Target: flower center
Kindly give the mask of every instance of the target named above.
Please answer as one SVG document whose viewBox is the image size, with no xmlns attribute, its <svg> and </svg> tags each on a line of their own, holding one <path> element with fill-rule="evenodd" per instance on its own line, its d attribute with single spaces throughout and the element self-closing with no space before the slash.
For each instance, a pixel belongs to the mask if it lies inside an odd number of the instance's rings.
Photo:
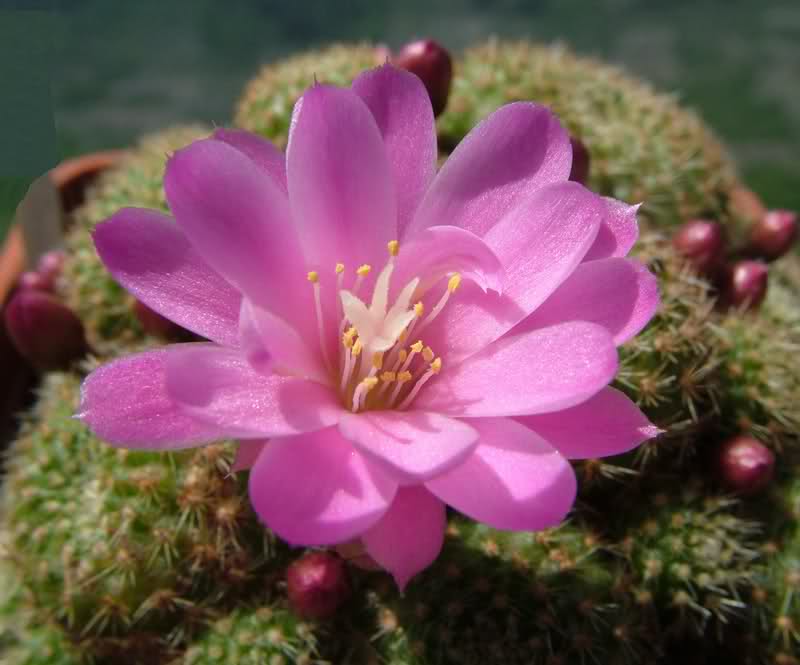
<svg viewBox="0 0 800 665">
<path fill-rule="evenodd" d="M 331 372 L 336 368 L 338 387 L 344 406 L 354 412 L 382 409 L 406 409 L 426 383 L 442 370 L 442 359 L 420 339 L 406 346 L 413 333 L 419 334 L 438 316 L 460 284 L 461 278 L 457 272 L 449 277 L 445 292 L 426 317 L 424 304 L 420 300 L 412 305 L 412 299 L 419 294 L 420 279 L 416 277 L 406 284 L 390 307 L 389 300 L 390 283 L 399 249 L 398 241 L 388 242 L 389 259 L 377 278 L 369 305 L 358 296 L 365 279 L 371 271 L 371 265 L 362 265 L 356 271 L 356 278 L 351 289 L 344 289 L 345 265 L 336 264 L 339 353 L 335 363 L 329 358 L 325 337 L 319 273 L 312 271 L 306 276 L 314 289 L 316 315 L 324 360 Z"/>
</svg>

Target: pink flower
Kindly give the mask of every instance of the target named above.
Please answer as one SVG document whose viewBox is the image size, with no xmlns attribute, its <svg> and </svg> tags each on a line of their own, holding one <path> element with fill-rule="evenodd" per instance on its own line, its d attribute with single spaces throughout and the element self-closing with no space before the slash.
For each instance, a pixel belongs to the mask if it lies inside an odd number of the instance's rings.
<svg viewBox="0 0 800 665">
<path fill-rule="evenodd" d="M 360 538 L 367 552 L 394 576 L 400 587 L 435 559 L 442 545 L 446 505 L 499 529 L 538 530 L 560 523 L 573 503 L 577 482 L 568 460 L 626 452 L 658 432 L 628 398 L 608 386 L 617 369 L 617 346 L 637 333 L 653 315 L 658 302 L 655 280 L 642 265 L 624 257 L 637 238 L 636 208 L 598 196 L 568 179 L 571 162 L 570 138 L 550 111 L 531 103 L 512 103 L 494 112 L 464 139 L 437 175 L 435 125 L 427 93 L 417 77 L 387 65 L 360 75 L 349 89 L 314 84 L 295 106 L 286 156 L 258 136 L 224 129 L 177 152 L 167 164 L 164 186 L 173 218 L 151 210 L 123 209 L 96 228 L 94 238 L 99 254 L 117 280 L 150 308 L 211 342 L 171 346 L 115 360 L 90 374 L 83 387 L 81 416 L 97 435 L 119 446 L 171 450 L 229 437 L 241 439 L 236 468 L 251 466 L 250 496 L 259 517 L 282 538 L 297 546 L 337 544 Z"/>
</svg>

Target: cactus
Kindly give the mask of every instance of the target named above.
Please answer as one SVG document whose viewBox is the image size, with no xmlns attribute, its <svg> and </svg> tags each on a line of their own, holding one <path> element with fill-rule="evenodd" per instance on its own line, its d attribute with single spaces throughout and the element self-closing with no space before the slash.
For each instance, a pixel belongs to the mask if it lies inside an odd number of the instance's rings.
<svg viewBox="0 0 800 665">
<path fill-rule="evenodd" d="M 791 253 L 771 264 L 768 294 L 759 310 L 723 309 L 708 278 L 699 276 L 671 244 L 670 229 L 701 213 L 722 223 L 736 236 L 743 229 L 729 198 L 739 184 L 724 150 L 695 115 L 614 68 L 574 56 L 564 48 L 490 42 L 456 58 L 453 90 L 438 125 L 444 156 L 476 122 L 507 100 L 531 99 L 551 105 L 592 154 L 588 186 L 621 199 L 647 201 L 634 254 L 658 276 L 663 306 L 648 328 L 620 350 L 621 368 L 616 382 L 666 433 L 625 456 L 576 463 L 581 484 L 577 506 L 565 525 L 539 533 L 504 533 L 451 514 L 443 555 L 400 595 L 387 574 L 350 567 L 351 595 L 330 620 L 308 621 L 293 611 L 285 580 L 286 566 L 303 553 L 279 542 L 259 523 L 246 498 L 246 473 L 230 475 L 234 444 L 223 441 L 199 450 L 159 453 L 117 450 L 96 439 L 74 415 L 83 373 L 97 362 L 158 343 L 144 333 L 129 297 L 104 270 L 87 231 L 124 205 L 166 209 L 161 182 L 166 154 L 211 131 L 203 127 L 179 128 L 145 138 L 115 169 L 102 176 L 74 217 L 59 295 L 81 318 L 94 354 L 79 369 L 49 374 L 8 455 L 0 510 L 0 661 L 14 665 L 204 665 L 214 663 L 382 663 L 410 665 L 501 663 L 629 665 L 672 662 L 793 665 L 800 650 L 800 411 L 800 302 L 800 258 Z M 293 102 L 313 78 L 345 85 L 360 71 L 384 59 L 369 45 L 356 45 L 303 54 L 264 68 L 239 100 L 235 122 L 284 146 Z M 776 478 L 761 495 L 733 498 L 714 476 L 714 452 L 722 442 L 742 432 L 761 440 L 776 456 Z"/>
</svg>

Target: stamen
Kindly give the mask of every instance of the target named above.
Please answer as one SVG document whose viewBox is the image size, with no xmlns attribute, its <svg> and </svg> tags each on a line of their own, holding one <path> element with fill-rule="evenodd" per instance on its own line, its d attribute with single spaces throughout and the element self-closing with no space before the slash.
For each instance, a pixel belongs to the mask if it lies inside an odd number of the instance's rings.
<svg viewBox="0 0 800 665">
<path fill-rule="evenodd" d="M 424 357 L 425 362 L 429 363 L 434 360 L 434 353 L 430 346 L 426 346 L 422 351 L 423 359 Z"/>
<path fill-rule="evenodd" d="M 356 271 L 357 277 L 352 290 L 352 295 L 358 295 L 361 286 L 364 280 L 369 274 L 371 270 L 371 266 L 367 264 L 362 264 Z"/>
<path fill-rule="evenodd" d="M 387 247 L 390 255 L 390 257 L 396 257 L 399 252 L 399 242 L 396 240 L 392 240 L 387 243 Z"/>
<path fill-rule="evenodd" d="M 451 294 L 457 290 L 461 282 L 461 275 L 457 273 L 452 275 L 448 281 L 447 288 L 445 292 L 431 312 L 420 324 L 420 331 L 428 325 L 437 317 L 444 308 L 448 301 Z"/>
<path fill-rule="evenodd" d="M 374 369 L 379 370 L 383 367 L 383 357 L 384 356 L 383 352 L 374 352 L 372 359 L 372 364 Z"/>
<path fill-rule="evenodd" d="M 391 383 L 397 379 L 397 373 L 393 371 L 384 371 L 380 376 L 380 380 L 385 384 Z"/>
<path fill-rule="evenodd" d="M 336 285 L 337 293 L 342 290 L 345 266 L 343 263 L 337 263 L 335 267 L 335 272 L 337 276 L 337 280 Z M 341 302 L 339 298 L 337 298 L 337 315 L 340 319 L 340 333 L 342 332 L 344 324 L 343 311 Z"/>
<path fill-rule="evenodd" d="M 325 341 L 321 300 L 321 296 L 318 271 L 310 271 L 307 275 L 308 281 L 312 283 L 314 292 L 315 306 L 320 345 L 326 367 L 330 370 L 331 366 L 329 355 Z"/>
<path fill-rule="evenodd" d="M 402 410 L 408 407 L 424 385 L 432 377 L 440 372 L 442 367 L 442 361 L 440 357 L 437 357 L 430 365 L 428 371 L 419 379 L 406 397 L 397 408 L 398 410 Z"/>
<path fill-rule="evenodd" d="M 352 412 L 355 413 L 361 408 L 368 392 L 377 385 L 378 379 L 374 377 L 369 377 L 364 379 L 359 383 L 354 392 L 352 403 Z"/>
</svg>

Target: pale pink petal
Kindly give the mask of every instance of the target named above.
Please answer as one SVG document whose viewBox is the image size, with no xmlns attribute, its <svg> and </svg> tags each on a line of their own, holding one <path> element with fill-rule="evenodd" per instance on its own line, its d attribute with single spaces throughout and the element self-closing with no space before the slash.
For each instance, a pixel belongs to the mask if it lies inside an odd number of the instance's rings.
<svg viewBox="0 0 800 665">
<path fill-rule="evenodd" d="M 217 425 L 239 438 L 256 438 L 288 435 L 320 429 L 337 423 L 342 409 L 333 391 L 324 385 L 297 378 L 260 374 L 253 369 L 239 351 L 218 348 L 198 348 L 188 352 L 169 356 L 167 363 L 167 390 L 172 399 L 196 419 Z"/>
<path fill-rule="evenodd" d="M 298 329 L 314 334 L 316 330 L 312 292 L 306 278 L 305 263 L 292 220 L 286 195 L 266 172 L 241 151 L 222 141 L 208 139 L 195 142 L 175 153 L 167 163 L 164 186 L 168 202 L 178 224 L 204 259 L 251 300 L 287 319 Z"/>
<path fill-rule="evenodd" d="M 443 369 L 420 392 L 413 405 L 415 409 L 466 417 L 526 415 L 560 410 L 581 403 L 604 388 L 614 377 L 618 365 L 616 349 L 610 334 L 601 326 L 585 322 L 570 322 L 518 335 L 506 336 L 453 367 L 448 366 L 445 354 Z"/>
<path fill-rule="evenodd" d="M 638 239 L 637 211 L 641 205 L 632 205 L 610 198 L 604 198 L 605 210 L 599 232 L 593 245 L 587 253 L 584 259 L 586 261 L 612 257 L 625 257 Z"/>
<path fill-rule="evenodd" d="M 238 318 L 241 300 L 241 294 L 209 266 L 192 247 L 187 239 L 168 216 L 152 210 L 125 207 L 94 228 L 92 235 L 99 256 L 116 280 L 124 287 L 150 308 L 186 329 L 222 345 L 233 346 L 238 343 Z"/>
<path fill-rule="evenodd" d="M 310 269 L 332 275 L 335 264 L 341 262 L 351 270 L 363 263 L 382 265 L 388 256 L 386 246 L 388 241 L 397 239 L 396 202 L 392 175 L 383 139 L 373 116 L 363 101 L 351 90 L 316 83 L 298 100 L 293 113 L 287 150 L 287 172 L 289 197 L 294 218 Z"/>
<path fill-rule="evenodd" d="M 427 343 L 437 350 L 446 350 L 450 362 L 466 357 L 497 339 L 530 314 L 561 284 L 580 263 L 596 236 L 603 207 L 601 198 L 575 182 L 565 182 L 539 189 L 508 214 L 485 235 L 484 240 L 498 257 L 505 270 L 503 294 L 483 293 L 473 284 L 467 282 L 454 295 L 434 324 L 425 334 Z M 441 295 L 434 289 L 425 305 L 430 305 Z"/>
<path fill-rule="evenodd" d="M 423 292 L 448 273 L 460 273 L 464 278 L 475 282 L 482 291 L 489 289 L 501 292 L 505 281 L 505 271 L 500 260 L 482 239 L 467 231 L 451 226 L 438 226 L 425 229 L 401 244 L 393 277 L 393 292 L 398 292 L 416 276 L 421 280 L 417 292 Z"/>
<path fill-rule="evenodd" d="M 345 542 L 363 533 L 379 520 L 391 503 L 396 491 L 396 485 L 389 477 L 369 463 L 353 449 L 352 444 L 341 437 L 335 427 L 297 436 L 272 440 L 261 453 L 250 474 L 249 493 L 254 508 L 264 524 L 292 545 L 329 545 Z"/>
<path fill-rule="evenodd" d="M 240 341 L 242 351 L 255 369 L 263 373 L 275 371 L 280 374 L 290 374 L 324 383 L 329 380 L 316 339 L 306 340 L 286 321 L 267 310 L 252 303 L 245 299 L 242 304 L 240 324 Z"/>
<path fill-rule="evenodd" d="M 440 171 L 427 193 L 405 235 L 409 237 L 423 228 L 436 225 L 455 225 L 482 236 L 510 210 L 542 186 L 567 180 L 571 166 L 571 148 L 569 138 L 554 114 L 546 108 L 529 102 L 516 102 L 500 108 L 479 124 L 461 141 Z"/>
<path fill-rule="evenodd" d="M 228 431 L 218 425 L 194 419 L 172 400 L 166 389 L 166 366 L 168 357 L 190 352 L 197 348 L 210 348 L 208 344 L 187 344 L 170 346 L 120 358 L 103 365 L 89 374 L 81 388 L 81 400 L 77 416 L 100 438 L 112 444 L 132 448 L 163 450 L 191 447 L 228 437 Z"/>
<path fill-rule="evenodd" d="M 603 326 L 613 335 L 615 344 L 619 345 L 630 339 L 643 329 L 656 312 L 659 302 L 657 280 L 643 265 L 631 259 L 619 258 L 608 258 L 582 263 L 548 299 L 515 329 L 514 333 L 550 326 L 564 321 L 581 320 L 596 323 Z"/>
<path fill-rule="evenodd" d="M 347 439 L 353 442 L 355 448 L 376 464 L 380 466 L 400 484 L 417 483 L 440 474 L 466 458 L 474 447 L 478 437 L 477 433 L 468 423 L 437 414 L 418 411 L 403 412 L 393 411 L 368 411 L 363 413 L 343 415 L 339 423 L 339 431 Z"/>
<path fill-rule="evenodd" d="M 557 412 L 515 418 L 540 435 L 565 457 L 572 459 L 597 458 L 625 453 L 643 442 L 660 434 L 662 430 L 653 425 L 630 399 L 618 390 L 608 387 L 586 401 L 576 406 Z"/>
<path fill-rule="evenodd" d="M 390 508 L 377 523 L 361 536 L 368 555 L 392 574 L 400 591 L 403 591 L 410 579 L 433 563 L 442 549 L 446 519 L 445 507 L 442 502 L 422 486 L 399 488 Z"/>
<path fill-rule="evenodd" d="M 249 469 L 253 467 L 263 449 L 269 442 L 266 440 L 243 440 L 238 445 L 231 468 L 232 473 Z"/>
<path fill-rule="evenodd" d="M 407 226 L 435 175 L 437 155 L 437 141 L 435 124 L 429 95 L 418 76 L 387 64 L 381 67 L 364 72 L 353 81 L 352 88 L 363 100 L 372 113 L 383 137 L 394 181 L 397 200 L 397 224 L 399 237 L 403 237 L 403 230 Z"/>
<path fill-rule="evenodd" d="M 285 156 L 283 152 L 279 150 L 266 139 L 256 134 L 241 129 L 219 128 L 212 134 L 212 138 L 229 144 L 242 152 L 266 171 L 283 192 L 287 192 Z"/>
<path fill-rule="evenodd" d="M 470 517 L 494 528 L 508 530 L 540 530 L 560 524 L 569 511 L 576 496 L 576 479 L 569 462 L 536 433 L 510 418 L 476 419 L 475 425 L 480 434 L 479 444 L 470 458 L 466 462 L 443 475 L 426 483 L 429 490 L 446 503 Z"/>
</svg>

